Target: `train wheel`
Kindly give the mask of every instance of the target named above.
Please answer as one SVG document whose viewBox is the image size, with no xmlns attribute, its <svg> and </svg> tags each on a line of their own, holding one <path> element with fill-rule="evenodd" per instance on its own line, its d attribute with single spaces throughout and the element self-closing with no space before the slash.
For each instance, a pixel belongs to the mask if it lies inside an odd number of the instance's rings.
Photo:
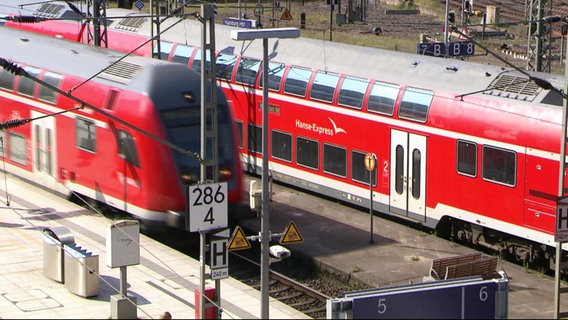
<svg viewBox="0 0 568 320">
<path fill-rule="evenodd" d="M 452 235 L 452 220 L 450 217 L 444 216 L 438 223 L 435 230 L 435 234 L 439 237 L 445 239 L 450 239 Z"/>
</svg>

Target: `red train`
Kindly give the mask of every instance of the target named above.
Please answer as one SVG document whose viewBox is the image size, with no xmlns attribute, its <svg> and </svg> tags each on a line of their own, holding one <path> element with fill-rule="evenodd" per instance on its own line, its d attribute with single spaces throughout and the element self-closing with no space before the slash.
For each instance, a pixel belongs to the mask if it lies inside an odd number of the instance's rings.
<svg viewBox="0 0 568 320">
<path fill-rule="evenodd" d="M 42 84 L 0 68 L 0 121 L 9 127 L 0 132 L 3 143 L 2 157 L 9 172 L 65 195 L 76 192 L 131 214 L 142 222 L 141 226 L 149 230 L 158 229 L 166 225 L 183 228 L 186 205 L 185 193 L 188 185 L 200 182 L 200 138 L 201 88 L 200 75 L 181 65 L 133 55 L 111 65 L 120 57 L 121 53 L 2 27 L 0 34 L 0 57 L 22 66 L 31 75 L 42 80 Z M 243 174 L 236 145 L 234 120 L 227 102 L 220 88 L 207 88 L 205 95 L 217 94 L 219 143 L 217 149 L 219 181 L 227 181 L 229 203 L 241 203 L 243 191 Z M 13 126 L 19 119 L 34 119 L 23 126 Z M 213 179 L 213 172 L 208 172 L 209 179 Z M 62 93 L 72 93 L 73 99 Z M 48 86 L 59 88 L 59 93 Z M 211 149 L 206 157 L 211 158 Z"/>
<path fill-rule="evenodd" d="M 556 210 L 560 203 L 558 195 L 562 112 L 562 97 L 558 91 L 538 85 L 532 79 L 540 79 L 559 89 L 565 88 L 564 78 L 558 75 L 522 72 L 506 67 L 477 64 L 302 38 L 290 40 L 270 40 L 269 87 L 269 150 L 262 150 L 261 138 L 262 66 L 262 41 L 241 43 L 230 39 L 230 27 L 216 24 L 216 69 L 218 82 L 231 102 L 240 138 L 240 155 L 247 171 L 259 173 L 263 153 L 268 154 L 271 175 L 276 180 L 367 208 L 370 204 L 369 180 L 372 180 L 373 206 L 378 211 L 410 219 L 459 240 L 491 248 L 528 262 L 553 256 Z M 201 63 L 201 23 L 186 19 L 161 35 L 160 50 L 145 45 L 136 53 L 151 57 L 153 51 L 162 58 L 199 70 Z M 128 52 L 150 38 L 150 18 L 122 9 L 107 9 L 108 47 Z M 8 21 L 5 26 L 26 29 L 68 39 L 87 40 L 86 35 L 76 22 L 55 21 L 21 25 Z M 376 170 L 370 175 L 364 164 L 365 154 L 374 154 L 377 160 Z M 162 22 L 162 31 L 178 22 L 175 17 Z M 34 14 L 46 16 L 39 7 Z M 70 11 L 61 7 L 61 13 Z"/>
</svg>

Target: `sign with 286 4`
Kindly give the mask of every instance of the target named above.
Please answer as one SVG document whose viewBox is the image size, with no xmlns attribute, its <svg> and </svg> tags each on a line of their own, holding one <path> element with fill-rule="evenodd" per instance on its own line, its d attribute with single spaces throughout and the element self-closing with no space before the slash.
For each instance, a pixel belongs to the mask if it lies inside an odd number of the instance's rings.
<svg viewBox="0 0 568 320">
<path fill-rule="evenodd" d="M 214 230 L 228 227 L 228 205 L 227 182 L 221 183 L 215 183 L 195 185 L 189 187 L 189 218 L 190 232 Z"/>
</svg>

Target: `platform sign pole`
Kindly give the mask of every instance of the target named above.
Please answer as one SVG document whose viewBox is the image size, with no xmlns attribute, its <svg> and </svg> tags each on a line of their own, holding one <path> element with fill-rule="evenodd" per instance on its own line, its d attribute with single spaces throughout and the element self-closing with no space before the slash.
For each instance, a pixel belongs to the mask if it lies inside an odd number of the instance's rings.
<svg viewBox="0 0 568 320">
<path fill-rule="evenodd" d="M 214 10 L 211 4 L 201 4 L 202 23 L 201 28 L 201 55 L 204 61 L 212 61 L 209 65 L 205 62 L 201 64 L 201 99 L 200 118 L 201 122 L 200 133 L 200 155 L 201 159 L 200 170 L 200 183 L 203 184 L 208 181 L 218 182 L 218 156 L 217 151 L 218 141 L 217 118 L 217 100 L 216 91 L 217 87 L 215 67 L 215 35 Z M 189 227 L 190 231 L 200 231 L 200 278 L 199 301 L 200 308 L 199 319 L 205 319 L 205 259 L 206 233 L 211 230 L 227 227 L 227 183 L 215 185 L 204 185 L 191 188 L 189 198 L 190 206 Z M 217 293 L 216 299 L 222 300 Z M 212 150 L 206 150 L 209 144 Z M 191 196 L 198 196 L 195 200 Z"/>
<path fill-rule="evenodd" d="M 366 168 L 369 173 L 369 181 L 370 199 L 369 197 L 370 203 L 370 207 L 369 211 L 370 217 L 370 237 L 369 244 L 374 244 L 373 233 L 374 235 L 373 226 L 373 174 L 375 169 L 376 163 L 376 159 L 375 155 L 371 153 L 367 153 L 365 156 L 364 163 Z"/>
<path fill-rule="evenodd" d="M 262 202 L 261 211 L 261 230 L 260 234 L 261 250 L 261 319 L 269 319 L 269 244 L 270 240 L 269 219 L 269 182 L 268 139 L 269 133 L 268 114 L 269 110 L 268 93 L 269 65 L 268 52 L 268 39 L 275 38 L 297 38 L 301 35 L 299 29 L 295 28 L 274 28 L 276 29 L 236 30 L 231 30 L 231 39 L 239 41 L 262 40 L 263 46 L 263 79 L 262 120 L 262 189 L 261 198 Z"/>
<path fill-rule="evenodd" d="M 268 119 L 268 78 L 268 37 L 262 39 L 263 43 L 263 84 L 262 135 L 262 186 L 261 199 L 262 203 L 261 208 L 261 294 L 261 318 L 265 319 L 269 319 L 269 260 L 270 234 L 269 213 L 270 197 L 269 193 L 268 144 Z"/>
<path fill-rule="evenodd" d="M 200 277 L 199 300 L 199 319 L 205 319 L 205 265 L 205 261 L 206 231 L 200 231 L 200 257 L 199 261 L 200 269 Z"/>
<path fill-rule="evenodd" d="M 554 313 L 556 318 L 560 317 L 564 314 L 560 312 L 560 305 L 561 283 L 560 278 L 562 270 L 562 244 L 568 240 L 568 208 L 566 208 L 566 199 L 564 198 L 565 188 L 565 171 L 567 166 L 566 157 L 566 152 L 568 115 L 567 111 L 568 101 L 565 97 L 563 100 L 561 136 L 560 143 L 560 149 L 558 189 L 558 198 L 562 199 L 557 207 L 555 242 L 557 242 L 555 262 L 554 304 Z M 568 63 L 565 63 L 565 79 L 568 80 Z M 566 56 L 568 59 L 568 45 L 566 51 Z M 568 85 L 564 88 L 568 90 Z"/>
</svg>

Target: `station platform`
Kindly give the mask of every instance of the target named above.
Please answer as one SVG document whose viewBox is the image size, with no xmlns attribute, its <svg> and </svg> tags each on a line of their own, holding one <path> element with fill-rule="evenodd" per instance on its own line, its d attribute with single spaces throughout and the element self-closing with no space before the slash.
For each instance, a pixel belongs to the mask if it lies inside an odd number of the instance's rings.
<svg viewBox="0 0 568 320">
<path fill-rule="evenodd" d="M 121 273 L 119 268 L 108 268 L 107 263 L 105 234 L 112 221 L 53 194 L 25 183 L 11 176 L 7 176 L 0 186 L 0 319 L 111 319 L 111 296 L 120 292 Z M 194 291 L 200 289 L 199 262 L 140 233 L 140 264 L 126 267 L 128 295 L 137 299 L 136 314 L 138 319 L 162 319 L 167 311 L 173 319 L 195 319 L 195 300 Z M 70 291 L 66 285 L 44 276 L 44 229 L 62 226 L 70 230 L 76 244 L 99 258 L 98 295 L 90 297 L 83 297 Z M 230 277 L 221 280 L 221 305 L 223 319 L 245 319 L 260 318 L 260 292 Z M 300 319 L 309 317 L 271 298 L 268 306 L 270 318 L 287 319 Z M 88 293 L 95 286 L 85 280 L 79 292 Z M 214 287 L 214 281 L 208 280 L 205 287 Z"/>
<path fill-rule="evenodd" d="M 271 234 L 282 232 L 292 220 L 304 241 L 300 243 L 286 245 L 293 255 L 301 255 L 313 258 L 316 265 L 341 275 L 348 281 L 352 280 L 364 283 L 374 288 L 422 282 L 424 277 L 428 274 L 433 259 L 468 254 L 476 251 L 472 249 L 438 237 L 430 233 L 409 227 L 406 220 L 388 218 L 375 214 L 372 219 L 367 211 L 347 206 L 335 201 L 308 194 L 283 185 L 274 183 L 272 187 L 273 192 L 269 216 Z M 552 319 L 555 315 L 553 303 L 554 299 L 554 278 L 537 271 L 499 259 L 497 271 L 503 271 L 509 280 L 508 305 L 508 316 L 512 319 Z M 261 223 L 259 218 L 240 219 L 239 225 L 253 233 L 260 229 Z M 562 294 L 560 304 L 560 312 L 568 310 L 568 298 Z M 248 176 L 248 180 L 257 180 L 260 185 L 261 178 Z"/>
</svg>

